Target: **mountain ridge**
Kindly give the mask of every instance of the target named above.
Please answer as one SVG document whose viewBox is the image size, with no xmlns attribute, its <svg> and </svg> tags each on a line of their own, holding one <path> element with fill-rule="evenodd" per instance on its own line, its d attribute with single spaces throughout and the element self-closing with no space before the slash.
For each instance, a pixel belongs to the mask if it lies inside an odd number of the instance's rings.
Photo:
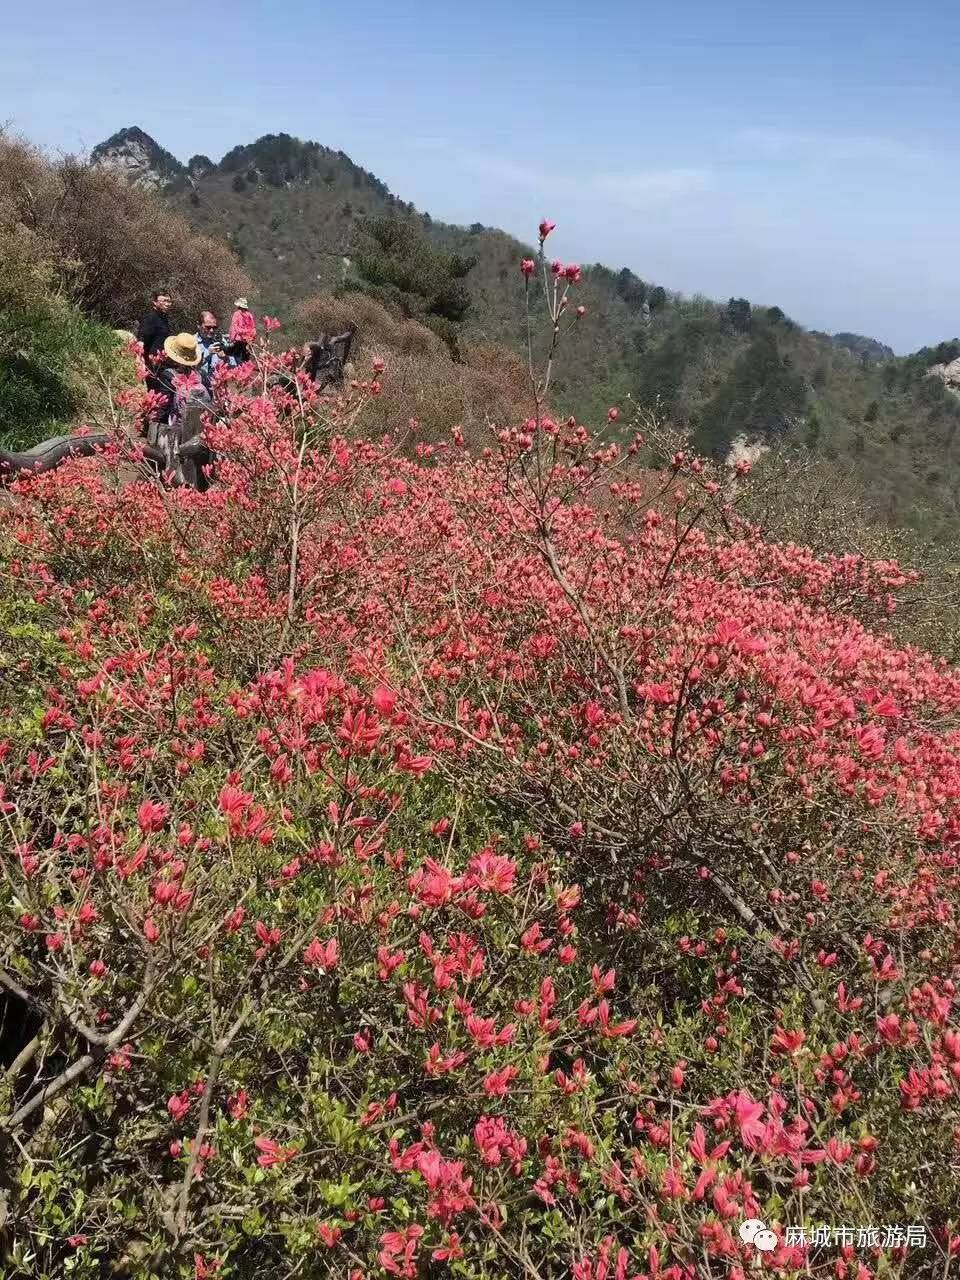
<svg viewBox="0 0 960 1280">
<path fill-rule="evenodd" d="M 900 358 L 879 340 L 847 332 L 831 335 L 802 327 L 776 306 L 761 306 L 737 296 L 725 302 L 677 294 L 623 266 L 619 271 L 595 262 L 585 266 L 575 292 L 589 319 L 568 336 L 551 383 L 554 408 L 586 422 L 605 422 L 608 405 L 636 406 L 676 423 L 701 453 L 725 459 L 735 441 L 800 447 L 824 457 L 832 470 L 851 473 L 878 518 L 948 540 L 960 533 L 960 398 L 930 368 L 955 357 L 951 342 Z M 383 215 L 409 219 L 430 242 L 477 261 L 466 281 L 472 300 L 463 328 L 468 342 L 497 344 L 521 356 L 525 348 L 524 296 L 518 261 L 533 254 L 531 246 L 496 228 L 446 224 L 397 197 L 381 181 L 342 152 L 280 133 L 232 148 L 218 161 L 194 155 L 185 166 L 140 129 L 122 130 L 95 150 L 94 163 L 109 165 L 125 179 L 149 184 L 203 233 L 228 244 L 254 281 L 253 306 L 279 315 L 294 339 L 312 336 L 298 331 L 298 309 L 314 296 L 339 292 L 364 219 Z"/>
<path fill-rule="evenodd" d="M 125 177 L 145 155 L 152 158 L 146 178 L 155 189 L 181 190 L 186 184 L 195 187 L 198 181 L 219 174 L 228 174 L 248 185 L 261 181 L 276 188 L 297 182 L 310 182 L 320 167 L 338 161 L 358 175 L 362 184 L 375 192 L 393 209 L 410 214 L 417 213 L 415 204 L 400 199 L 369 170 L 357 164 L 344 152 L 285 133 L 262 135 L 251 142 L 232 146 L 217 162 L 204 155 L 194 155 L 185 163 L 181 162 L 139 126 L 127 126 L 96 146 L 90 154 L 91 163 L 106 165 Z M 867 353 L 870 360 L 894 359 L 895 354 L 891 348 L 874 337 L 845 331 L 832 334 L 809 330 L 857 354 Z M 507 231 L 474 223 L 469 228 L 470 234 L 491 233 L 505 237 L 526 250 L 530 248 Z M 466 231 L 466 225 L 439 222 L 424 211 L 420 216 L 430 225 Z M 131 149 L 133 159 L 126 165 L 119 163 L 119 154 L 126 147 Z"/>
</svg>

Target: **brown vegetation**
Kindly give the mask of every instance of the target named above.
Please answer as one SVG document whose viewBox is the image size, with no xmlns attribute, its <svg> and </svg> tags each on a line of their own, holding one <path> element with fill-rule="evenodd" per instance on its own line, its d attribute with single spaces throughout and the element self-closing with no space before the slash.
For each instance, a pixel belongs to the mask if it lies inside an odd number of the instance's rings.
<svg viewBox="0 0 960 1280">
<path fill-rule="evenodd" d="M 418 423 L 417 439 L 430 441 L 449 438 L 451 427 L 460 426 L 468 444 L 483 444 L 488 425 L 512 425 L 532 412 L 529 375 L 522 362 L 513 354 L 493 344 L 463 345 L 460 362 L 454 362 L 441 339 L 416 321 L 396 317 L 377 302 L 359 293 L 340 298 L 317 294 L 298 308 L 293 334 L 300 339 L 315 338 L 320 332 L 337 333 L 353 327 L 356 331 L 350 358 L 359 368 L 380 357 L 390 369 L 381 394 L 365 416 L 365 429 L 372 434 L 397 427 L 412 419 Z"/>
<path fill-rule="evenodd" d="M 91 168 L 72 156 L 52 161 L 25 142 L 0 137 L 0 212 L 5 223 L 19 224 L 48 247 L 57 267 L 59 289 L 90 315 L 112 326 L 128 326 L 143 312 L 152 289 L 166 288 L 174 299 L 176 321 L 192 324 L 201 307 L 228 308 L 235 294 L 250 291 L 250 280 L 228 248 L 195 233 L 180 215 L 146 193 L 126 186 L 105 170 Z"/>
</svg>

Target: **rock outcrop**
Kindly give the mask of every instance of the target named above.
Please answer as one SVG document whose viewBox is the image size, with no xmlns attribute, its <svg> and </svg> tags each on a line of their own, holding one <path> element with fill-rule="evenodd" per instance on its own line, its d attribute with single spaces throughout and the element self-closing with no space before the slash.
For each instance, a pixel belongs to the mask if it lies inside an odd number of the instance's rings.
<svg viewBox="0 0 960 1280">
<path fill-rule="evenodd" d="M 163 190 L 185 179 L 187 171 L 181 163 L 138 126 L 123 129 L 95 147 L 90 156 L 91 165 L 108 169 L 116 173 L 131 186 L 152 190 Z"/>
<path fill-rule="evenodd" d="M 742 434 L 732 440 L 726 459 L 726 467 L 735 468 L 738 463 L 745 462 L 752 466 L 757 463 L 762 456 L 769 451 L 770 446 L 764 442 L 757 440 L 750 440 Z"/>
<path fill-rule="evenodd" d="M 928 371 L 928 375 L 941 377 L 947 388 L 955 395 L 960 396 L 960 356 L 948 363 L 933 365 Z"/>
</svg>

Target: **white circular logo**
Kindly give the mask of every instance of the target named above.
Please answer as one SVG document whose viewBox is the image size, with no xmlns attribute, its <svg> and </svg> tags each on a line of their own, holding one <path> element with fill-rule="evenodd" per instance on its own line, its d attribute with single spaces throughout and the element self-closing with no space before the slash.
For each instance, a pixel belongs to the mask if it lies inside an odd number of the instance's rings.
<svg viewBox="0 0 960 1280">
<path fill-rule="evenodd" d="M 778 1242 L 775 1233 L 767 1228 L 766 1224 L 761 1219 L 748 1219 L 739 1226 L 739 1236 L 744 1243 L 751 1244 L 760 1252 L 771 1252 L 775 1250 Z"/>
<path fill-rule="evenodd" d="M 764 1229 L 756 1233 L 753 1242 L 754 1246 L 758 1251 L 765 1252 L 773 1252 L 777 1247 L 778 1241 L 774 1232 L 768 1229 Z"/>
</svg>

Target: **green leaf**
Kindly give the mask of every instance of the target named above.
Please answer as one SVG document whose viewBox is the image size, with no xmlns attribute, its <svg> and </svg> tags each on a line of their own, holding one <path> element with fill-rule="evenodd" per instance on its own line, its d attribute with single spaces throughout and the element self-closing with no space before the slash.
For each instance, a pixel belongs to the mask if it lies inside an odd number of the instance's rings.
<svg viewBox="0 0 960 1280">
<path fill-rule="evenodd" d="M 351 1183 L 348 1178 L 344 1177 L 337 1183 L 327 1181 L 320 1184 L 320 1193 L 331 1206 L 344 1207 L 356 1192 L 362 1189 L 362 1183 Z"/>
</svg>

